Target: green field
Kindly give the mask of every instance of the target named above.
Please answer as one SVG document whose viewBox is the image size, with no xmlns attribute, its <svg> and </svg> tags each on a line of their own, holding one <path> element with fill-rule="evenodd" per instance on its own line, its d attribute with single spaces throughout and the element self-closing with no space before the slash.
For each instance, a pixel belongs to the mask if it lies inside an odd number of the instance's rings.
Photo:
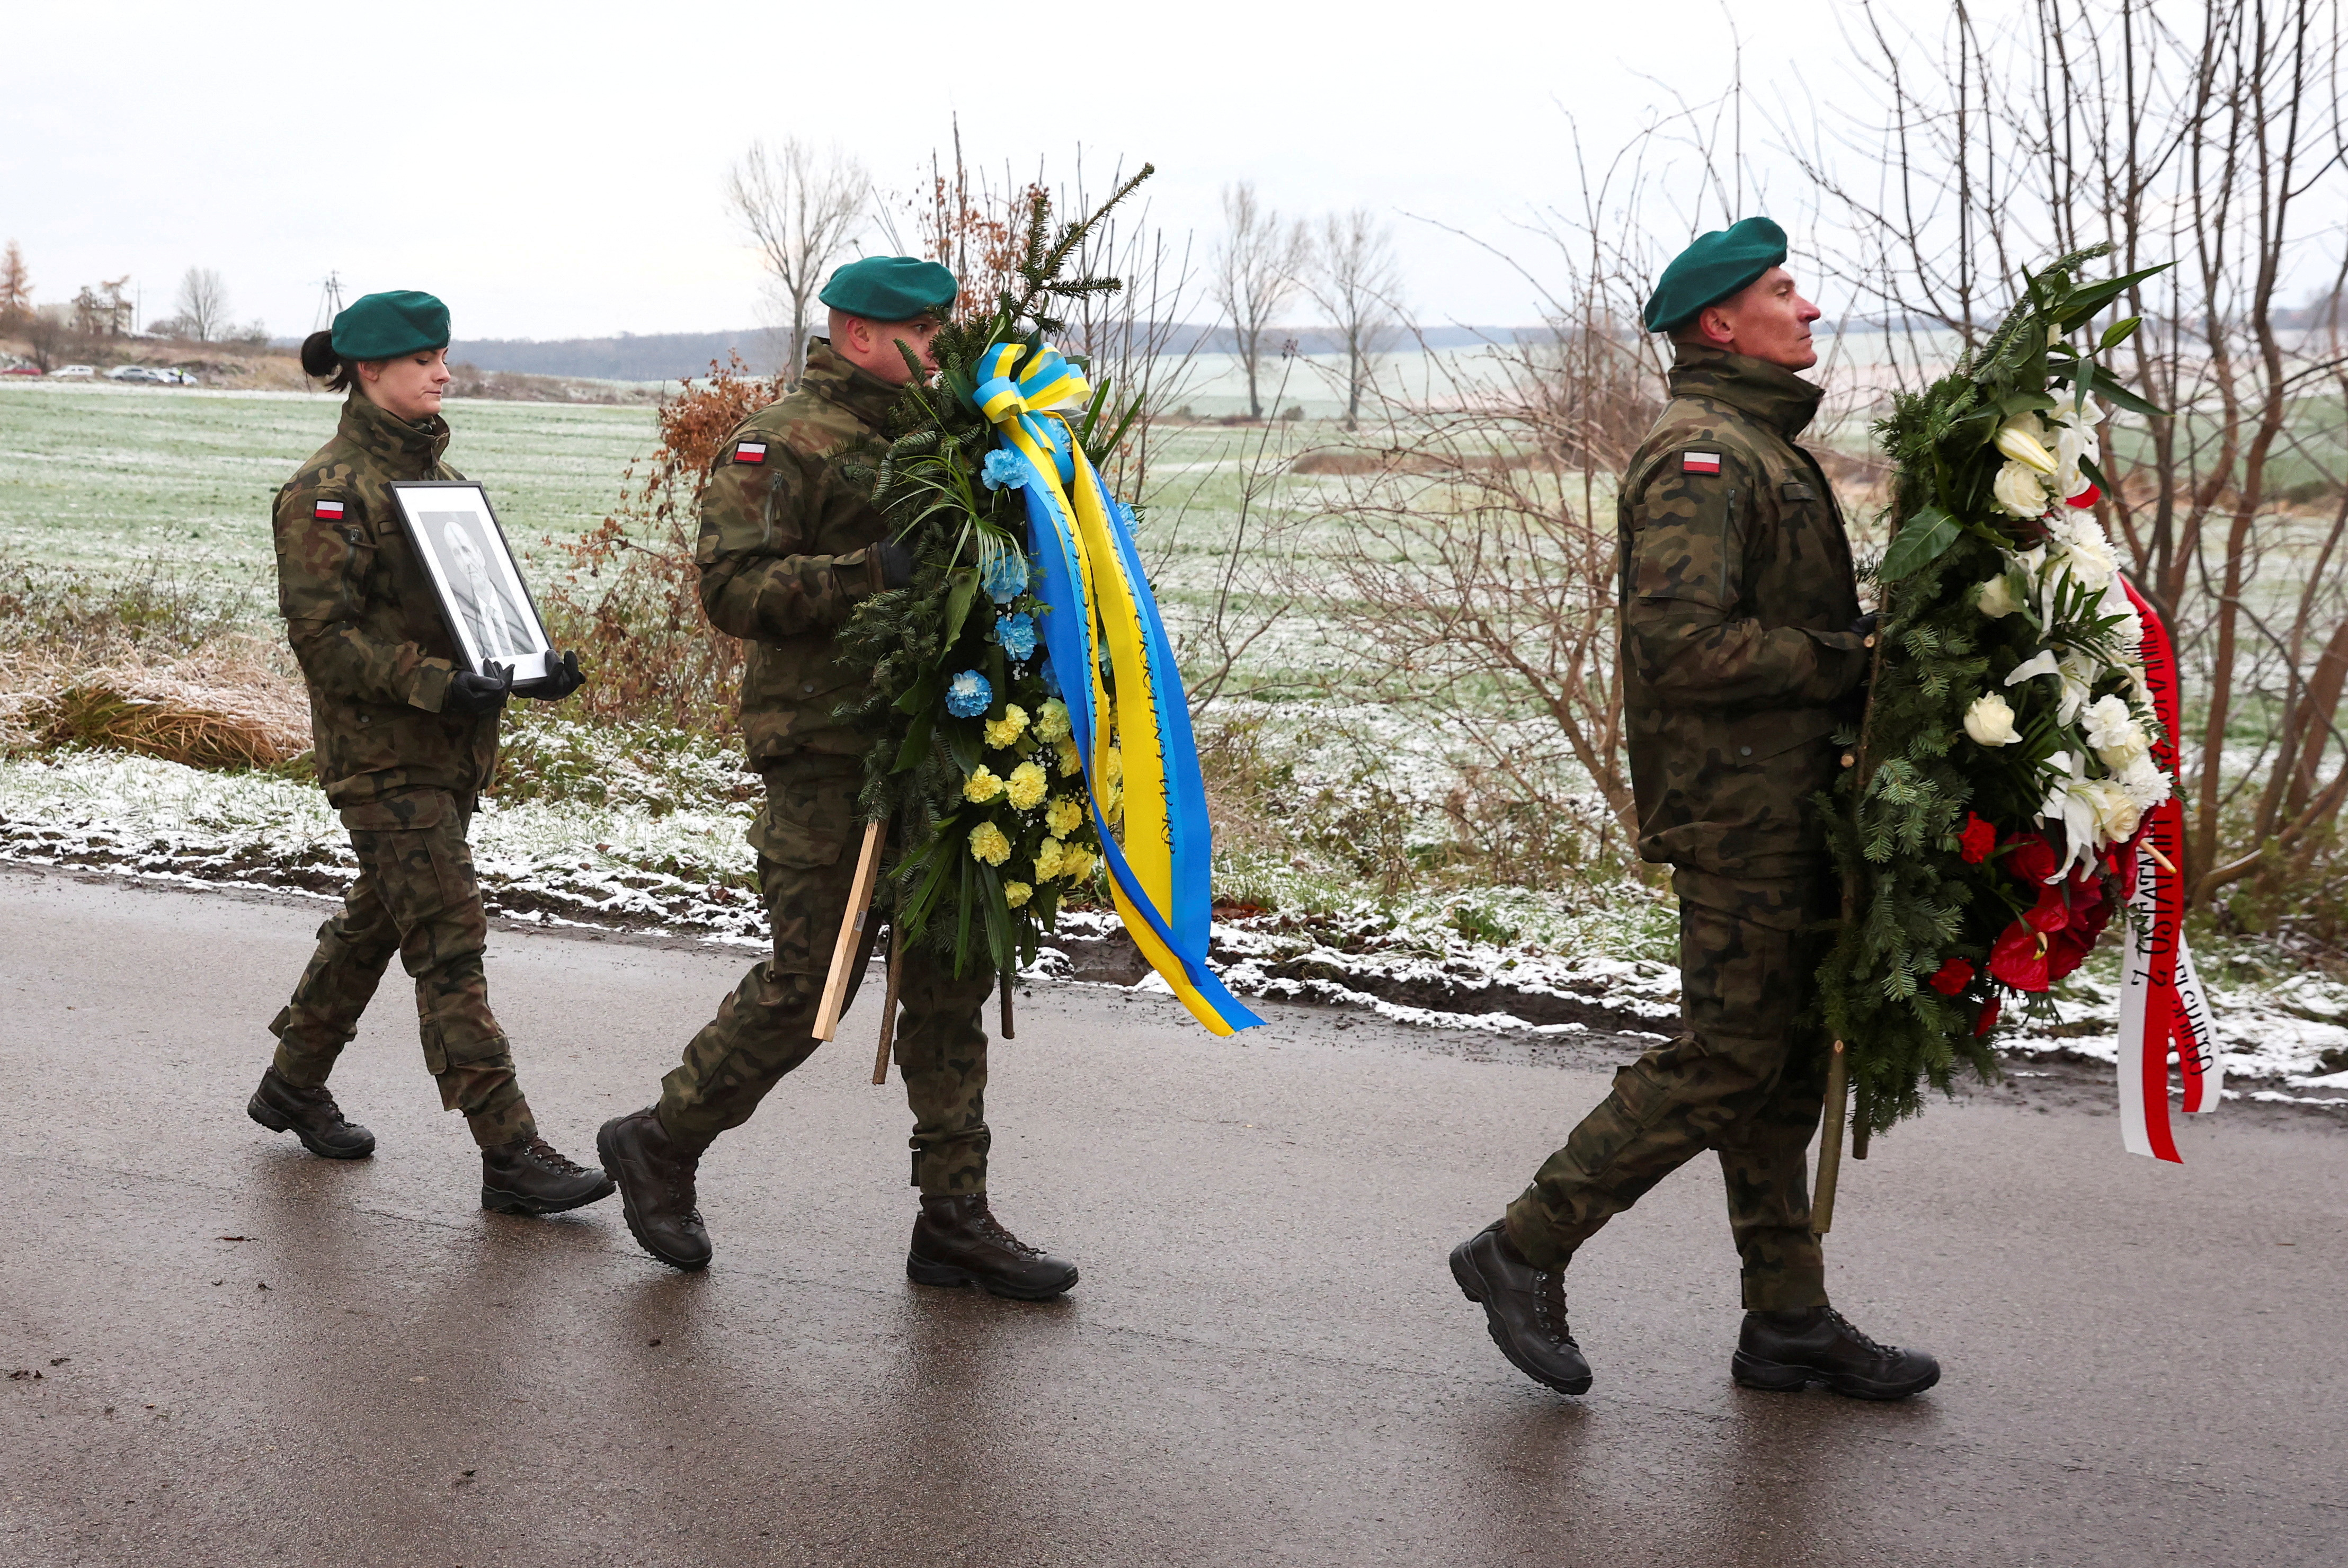
<svg viewBox="0 0 2348 1568">
<path fill-rule="evenodd" d="M 269 566 L 273 492 L 334 432 L 342 399 L 330 395 L 201 392 L 183 389 L 0 386 L 0 555 L 46 564 L 112 571 L 157 563 L 244 578 Z M 486 484 L 517 550 L 542 558 L 547 539 L 578 534 L 612 511 L 626 465 L 653 448 L 654 419 L 648 408 L 451 400 L 447 412 L 454 432 L 447 460 Z"/>
</svg>

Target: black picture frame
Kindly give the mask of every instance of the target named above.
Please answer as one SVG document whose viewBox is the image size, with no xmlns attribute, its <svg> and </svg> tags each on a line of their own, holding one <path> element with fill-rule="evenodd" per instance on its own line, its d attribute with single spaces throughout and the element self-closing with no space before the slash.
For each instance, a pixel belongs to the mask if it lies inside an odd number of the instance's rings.
<svg viewBox="0 0 2348 1568">
<path fill-rule="evenodd" d="M 431 586 L 462 666 L 478 674 L 490 662 L 512 666 L 515 689 L 524 690 L 547 681 L 557 654 L 527 583 L 482 483 L 472 480 L 398 480 L 388 483 L 404 530 Z"/>
</svg>

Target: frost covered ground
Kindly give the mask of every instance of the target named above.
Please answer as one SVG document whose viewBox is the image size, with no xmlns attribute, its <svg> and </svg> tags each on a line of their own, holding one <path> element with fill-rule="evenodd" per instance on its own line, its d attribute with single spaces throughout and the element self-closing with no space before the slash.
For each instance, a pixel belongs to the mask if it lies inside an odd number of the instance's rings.
<svg viewBox="0 0 2348 1568">
<path fill-rule="evenodd" d="M 1467 889 L 1303 914 L 1231 904 L 1215 928 L 1213 962 L 1240 995 L 1365 1007 L 1400 1023 L 1539 1038 L 1595 1030 L 1661 1036 L 1676 1014 L 1677 974 L 1668 963 L 1668 903 L 1632 884 L 1596 911 L 1520 889 Z M 493 910 L 521 922 L 659 930 L 734 946 L 763 946 L 766 935 L 744 837 L 752 809 L 728 752 L 717 748 L 631 760 L 625 750 L 583 758 L 563 749 L 578 738 L 558 729 L 534 746 L 539 768 L 591 762 L 606 783 L 602 800 L 530 799 L 485 805 L 472 830 L 476 861 Z M 356 872 L 345 836 L 317 788 L 262 774 L 224 774 L 114 752 L 66 752 L 0 761 L 0 861 L 94 869 L 139 879 L 286 890 L 327 900 L 338 897 Z M 2306 972 L 2212 991 L 2230 1093 L 2315 1105 L 2348 1105 L 2348 986 Z M 2032 1025 L 2013 1037 L 2013 1057 L 2112 1061 L 2116 968 L 2083 971 L 2059 999 L 2060 1022 Z M 1063 920 L 1063 942 L 1036 965 L 1035 979 L 1157 985 L 1114 938 L 1114 916 L 1076 911 Z"/>
</svg>

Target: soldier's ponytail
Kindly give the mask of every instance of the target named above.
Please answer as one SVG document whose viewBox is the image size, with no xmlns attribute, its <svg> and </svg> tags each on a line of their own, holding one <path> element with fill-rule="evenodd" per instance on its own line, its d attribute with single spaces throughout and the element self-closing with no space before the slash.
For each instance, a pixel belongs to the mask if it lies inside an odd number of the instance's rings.
<svg viewBox="0 0 2348 1568">
<path fill-rule="evenodd" d="M 345 363 L 333 348 L 331 330 L 321 330 L 309 335 L 302 343 L 299 356 L 302 368 L 308 377 L 324 381 L 328 391 L 342 392 L 349 390 L 356 382 L 355 364 Z"/>
</svg>

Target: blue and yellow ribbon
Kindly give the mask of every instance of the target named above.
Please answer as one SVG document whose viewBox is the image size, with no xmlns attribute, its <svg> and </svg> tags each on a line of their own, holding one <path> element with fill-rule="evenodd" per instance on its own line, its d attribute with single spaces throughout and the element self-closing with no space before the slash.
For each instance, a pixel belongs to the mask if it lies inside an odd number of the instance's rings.
<svg viewBox="0 0 2348 1568">
<path fill-rule="evenodd" d="M 1206 965 L 1211 918 L 1211 833 L 1187 700 L 1167 634 L 1133 542 L 1131 511 L 1107 491 L 1067 426 L 1067 415 L 1086 405 L 1092 391 L 1082 373 L 1056 350 L 1013 342 L 992 346 L 981 360 L 973 400 L 997 429 L 1001 447 L 1024 461 L 1031 553 L 1044 575 L 1043 640 L 1062 686 L 1109 876 L 1113 902 L 1140 952 L 1200 1021 L 1218 1036 L 1262 1023 Z M 1117 837 L 1101 809 L 1107 758 L 1113 745 L 1122 752 L 1123 834 Z M 1115 690 L 1102 671 L 1104 649 Z"/>
</svg>

